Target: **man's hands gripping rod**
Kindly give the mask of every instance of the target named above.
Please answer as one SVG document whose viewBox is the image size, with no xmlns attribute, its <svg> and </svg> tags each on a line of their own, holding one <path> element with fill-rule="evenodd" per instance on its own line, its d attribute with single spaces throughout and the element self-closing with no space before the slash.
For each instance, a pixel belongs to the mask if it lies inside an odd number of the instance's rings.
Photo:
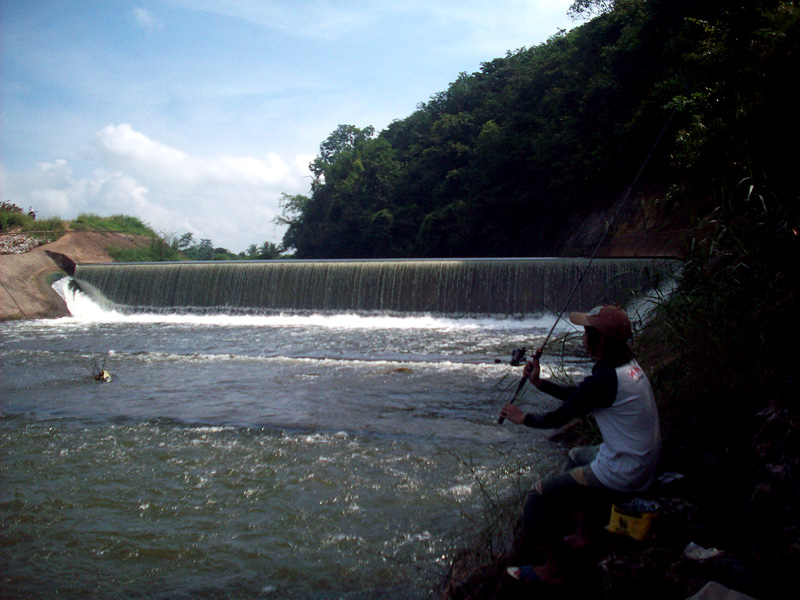
<svg viewBox="0 0 800 600">
<path fill-rule="evenodd" d="M 543 351 L 540 347 L 535 353 L 533 357 L 526 364 L 523 371 L 523 376 L 520 381 L 512 398 L 501 410 L 500 416 L 498 420 L 498 424 L 502 425 L 507 417 L 512 422 L 516 424 L 522 424 L 525 416 L 523 412 L 517 407 L 513 405 L 524 386 L 526 381 L 530 381 L 534 386 L 538 388 L 540 381 L 540 366 L 539 359 L 542 355 Z"/>
</svg>

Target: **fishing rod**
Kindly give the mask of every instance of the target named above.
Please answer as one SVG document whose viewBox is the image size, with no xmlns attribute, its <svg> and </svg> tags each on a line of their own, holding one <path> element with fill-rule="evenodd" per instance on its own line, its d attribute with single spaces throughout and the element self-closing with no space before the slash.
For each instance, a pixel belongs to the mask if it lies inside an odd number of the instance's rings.
<svg viewBox="0 0 800 600">
<path fill-rule="evenodd" d="M 539 361 L 544 349 L 572 299 L 579 288 L 589 268 L 596 257 L 600 248 L 605 241 L 615 221 L 616 221 L 649 161 L 678 109 L 674 108 L 656 139 L 633 181 L 629 187 L 611 219 L 607 224 L 605 231 L 590 257 L 588 262 L 582 270 L 576 284 L 573 288 L 541 346 L 535 352 L 533 360 Z M 514 394 L 508 404 L 513 404 L 524 387 L 528 377 L 523 375 L 517 386 Z M 498 420 L 498 424 L 503 425 L 505 418 L 501 416 Z"/>
</svg>

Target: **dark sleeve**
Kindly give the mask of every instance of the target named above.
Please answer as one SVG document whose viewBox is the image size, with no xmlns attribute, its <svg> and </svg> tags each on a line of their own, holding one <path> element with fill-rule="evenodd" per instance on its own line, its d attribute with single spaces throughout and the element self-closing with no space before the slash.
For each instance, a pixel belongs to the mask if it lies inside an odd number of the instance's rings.
<svg viewBox="0 0 800 600">
<path fill-rule="evenodd" d="M 595 409 L 611 406 L 616 398 L 617 388 L 617 379 L 615 369 L 611 368 L 602 368 L 597 370 L 589 376 L 576 388 L 563 387 L 543 381 L 539 389 L 551 393 L 550 386 L 558 389 L 558 393 L 563 393 L 565 389 L 572 392 L 558 409 L 547 413 L 535 414 L 531 413 L 525 416 L 524 424 L 530 427 L 548 429 L 560 427 L 568 423 L 573 419 L 583 417 Z M 557 394 L 550 394 L 558 398 Z M 544 385 L 548 384 L 546 390 Z"/>
<path fill-rule="evenodd" d="M 539 390 L 560 400 L 565 401 L 574 394 L 577 389 L 577 386 L 565 386 L 556 384 L 546 380 L 541 380 L 538 388 Z"/>
</svg>

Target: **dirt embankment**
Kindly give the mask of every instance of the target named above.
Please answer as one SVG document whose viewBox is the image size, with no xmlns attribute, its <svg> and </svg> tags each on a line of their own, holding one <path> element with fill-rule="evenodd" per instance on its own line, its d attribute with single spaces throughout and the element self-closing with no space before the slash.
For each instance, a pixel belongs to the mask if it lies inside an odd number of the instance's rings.
<svg viewBox="0 0 800 600">
<path fill-rule="evenodd" d="M 596 211 L 582 217 L 575 217 L 567 229 L 568 233 L 557 251 L 562 256 L 591 256 L 596 248 L 598 258 L 623 258 L 654 257 L 675 258 L 683 256 L 692 234 L 691 220 L 687 214 L 676 211 L 669 211 L 665 206 L 658 203 L 656 195 L 632 198 L 627 201 L 623 197 L 607 209 Z"/>
<path fill-rule="evenodd" d="M 51 318 L 69 315 L 64 302 L 51 287 L 52 280 L 64 272 L 48 255 L 47 251 L 64 255 L 76 263 L 90 263 L 113 262 L 106 249 L 110 247 L 133 247 L 141 245 L 147 241 L 140 237 L 127 234 L 104 232 L 69 232 L 56 241 L 19 254 L 0 254 L 0 320 L 46 318 Z"/>
</svg>

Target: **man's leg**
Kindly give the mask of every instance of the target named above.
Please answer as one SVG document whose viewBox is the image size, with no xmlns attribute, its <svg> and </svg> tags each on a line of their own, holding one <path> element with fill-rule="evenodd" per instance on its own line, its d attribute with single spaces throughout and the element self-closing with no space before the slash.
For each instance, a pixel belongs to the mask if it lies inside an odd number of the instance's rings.
<svg viewBox="0 0 800 600">
<path fill-rule="evenodd" d="M 545 564 L 535 567 L 534 571 L 539 578 L 548 583 L 558 583 L 560 579 L 560 570 L 562 543 L 569 520 L 591 489 L 586 483 L 583 466 L 567 472 L 551 476 L 536 482 L 527 493 L 523 515 L 524 530 L 527 538 L 545 551 L 547 558 Z"/>
<path fill-rule="evenodd" d="M 575 473 L 580 483 L 600 492 L 604 492 L 608 489 L 598 480 L 589 466 L 595 459 L 599 450 L 599 445 L 589 447 L 577 447 L 569 450 L 567 468 Z M 590 531 L 588 515 L 585 506 L 580 506 L 577 512 L 578 521 L 577 528 L 575 532 L 563 538 L 564 546 L 575 550 L 584 548 L 590 544 Z"/>
</svg>

